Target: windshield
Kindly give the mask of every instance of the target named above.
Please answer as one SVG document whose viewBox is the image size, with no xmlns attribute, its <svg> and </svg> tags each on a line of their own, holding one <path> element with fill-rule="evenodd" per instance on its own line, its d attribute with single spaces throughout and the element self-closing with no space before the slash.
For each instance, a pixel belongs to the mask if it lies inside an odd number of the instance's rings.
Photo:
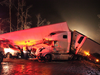
<svg viewBox="0 0 100 75">
<path fill-rule="evenodd" d="M 9 48 L 7 44 L 3 44 L 4 49 L 5 48 Z"/>
<path fill-rule="evenodd" d="M 9 45 L 10 48 L 16 48 L 10 44 Z"/>
</svg>

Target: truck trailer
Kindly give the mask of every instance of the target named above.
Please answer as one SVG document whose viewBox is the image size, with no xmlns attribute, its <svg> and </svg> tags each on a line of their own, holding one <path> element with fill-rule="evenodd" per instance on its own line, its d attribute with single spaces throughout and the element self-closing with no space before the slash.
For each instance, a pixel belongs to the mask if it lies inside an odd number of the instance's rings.
<svg viewBox="0 0 100 75">
<path fill-rule="evenodd" d="M 100 44 L 94 41 L 95 41 L 78 32 L 78 31 L 75 31 L 73 32 L 73 36 L 72 39 L 74 39 L 72 40 L 72 43 L 74 42 L 75 39 L 76 39 L 76 41 L 79 40 L 78 43 L 80 43 L 83 40 L 82 46 L 79 47 L 78 44 L 74 45 L 72 44 L 71 48 L 72 48 L 71 51 L 74 51 L 75 52 L 75 50 L 73 49 L 73 46 L 76 48 L 76 53 L 78 55 L 84 56 L 87 57 L 87 59 L 94 62 L 99 62 L 100 59 Z M 75 37 L 79 34 L 81 35 L 80 39 L 76 39 Z M 79 37 L 79 36 L 78 37 Z M 76 48 L 77 47 L 77 48 Z"/>
<path fill-rule="evenodd" d="M 7 39 L 13 41 L 13 44 L 17 45 L 21 47 L 25 46 L 26 45 L 30 46 L 31 45 L 35 44 L 43 39 L 43 37 L 44 37 L 50 33 L 56 31 L 69 31 L 69 30 L 68 26 L 66 22 L 62 22 L 60 23 L 52 24 L 38 27 L 31 28 L 23 30 L 16 31 L 2 34 L 0 35 L 0 39 Z"/>
</svg>

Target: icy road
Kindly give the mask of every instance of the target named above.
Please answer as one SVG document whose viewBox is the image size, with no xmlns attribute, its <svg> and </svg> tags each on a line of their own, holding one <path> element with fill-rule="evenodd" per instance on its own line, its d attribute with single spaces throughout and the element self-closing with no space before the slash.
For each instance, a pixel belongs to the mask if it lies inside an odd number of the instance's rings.
<svg viewBox="0 0 100 75">
<path fill-rule="evenodd" d="M 4 59 L 1 65 L 0 66 L 0 75 L 100 75 L 100 65 L 96 64 L 94 64 L 90 62 L 84 60 L 80 61 L 55 61 L 43 63 L 40 63 L 36 60 L 32 60 L 16 59 Z"/>
</svg>

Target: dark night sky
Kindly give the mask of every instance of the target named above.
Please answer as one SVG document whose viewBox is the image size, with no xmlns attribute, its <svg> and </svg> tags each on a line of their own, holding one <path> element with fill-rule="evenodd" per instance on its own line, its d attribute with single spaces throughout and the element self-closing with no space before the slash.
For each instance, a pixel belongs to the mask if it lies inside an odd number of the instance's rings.
<svg viewBox="0 0 100 75">
<path fill-rule="evenodd" d="M 98 26 L 99 20 L 97 16 L 99 13 L 100 15 L 100 0 L 25 0 L 27 5 L 27 6 L 32 5 L 33 5 L 33 7 L 29 9 L 29 13 L 32 17 L 31 19 L 33 23 L 33 27 L 36 26 L 37 19 L 36 18 L 36 14 L 40 13 L 42 18 L 45 18 L 46 20 L 51 22 L 51 24 L 56 23 L 62 22 L 66 21 L 70 29 L 73 30 L 75 29 L 91 38 L 96 41 L 100 43 L 100 34 Z M 4 7 L 0 6 L 0 10 L 3 10 L 1 11 L 0 12 L 0 17 L 6 17 L 7 13 L 5 13 L 9 10 L 5 10 Z M 15 11 L 14 9 L 11 11 Z M 6 6 L 5 8 L 7 8 Z"/>
</svg>

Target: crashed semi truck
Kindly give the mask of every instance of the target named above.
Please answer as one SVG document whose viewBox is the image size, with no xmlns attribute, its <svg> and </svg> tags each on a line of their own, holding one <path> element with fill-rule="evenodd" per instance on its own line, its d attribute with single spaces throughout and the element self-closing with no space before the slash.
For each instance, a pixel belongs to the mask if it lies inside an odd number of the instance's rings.
<svg viewBox="0 0 100 75">
<path fill-rule="evenodd" d="M 100 44 L 97 43 L 89 38 L 82 34 L 77 31 L 54 31 L 56 32 L 52 32 L 48 34 L 48 35 L 43 38 L 43 42 L 40 44 L 33 46 L 33 49 L 36 49 L 36 52 L 34 54 L 38 59 L 40 62 L 43 61 L 59 60 L 64 60 L 73 59 L 82 60 L 80 59 L 85 58 L 89 60 L 94 62 L 98 62 L 99 64 L 100 54 Z"/>
<path fill-rule="evenodd" d="M 14 43 L 14 45 L 19 45 L 17 46 L 22 47 L 27 46 L 32 48 L 31 54 L 35 56 L 38 60 L 38 61 L 42 62 L 40 61 L 48 61 L 62 59 L 60 60 L 74 59 L 72 58 L 76 59 L 80 59 L 79 60 L 84 57 L 85 57 L 90 60 L 92 61 L 92 60 L 96 62 L 99 62 L 99 58 L 95 57 L 95 56 L 92 55 L 97 55 L 99 57 L 100 53 L 100 44 L 97 43 L 77 31 L 71 31 L 68 26 L 66 22 L 61 22 L 63 23 L 59 23 L 48 25 L 42 26 L 28 29 L 16 31 L 14 32 L 7 33 L 0 35 L 1 40 L 3 38 L 10 40 L 12 40 Z"/>
<path fill-rule="evenodd" d="M 3 41 L 9 40 L 12 45 L 18 47 L 19 48 L 20 46 L 20 49 L 23 49 L 23 47 L 28 46 L 28 47 L 34 45 L 41 43 L 44 36 L 45 37 L 47 35 L 49 35 L 47 34 L 56 30 L 59 31 L 59 30 L 64 31 L 68 31 L 69 30 L 68 26 L 66 22 L 61 22 L 63 23 L 59 23 L 48 25 L 43 26 L 39 27 L 36 27 L 28 29 L 16 31 L 2 34 L 0 34 L 0 40 Z M 3 47 L 4 49 L 2 50 L 1 48 L 0 52 L 3 53 L 4 56 L 4 53 L 7 53 L 8 55 L 8 51 L 11 55 L 12 51 L 14 55 L 16 52 L 16 51 L 19 52 L 18 48 L 17 50 L 13 49 L 13 51 L 11 47 L 5 48 L 7 47 L 4 47 L 5 43 L 7 43 L 5 44 L 9 46 L 8 42 L 3 42 L 2 41 Z M 0 56 L 2 59 L 3 57 L 1 54 Z M 23 50 L 24 54 L 25 53 L 27 52 Z"/>
<path fill-rule="evenodd" d="M 33 55 L 37 56 L 37 57 L 40 62 L 43 61 L 59 60 L 67 60 L 71 59 L 78 60 L 84 59 L 83 58 L 91 61 L 97 63 L 99 63 L 100 57 L 100 44 L 97 43 L 91 39 L 82 34 L 77 31 L 55 31 L 57 32 L 53 32 L 48 35 L 49 36 L 44 37 L 43 42 L 43 43 L 36 45 L 33 47 L 37 49 L 35 54 Z"/>
</svg>

